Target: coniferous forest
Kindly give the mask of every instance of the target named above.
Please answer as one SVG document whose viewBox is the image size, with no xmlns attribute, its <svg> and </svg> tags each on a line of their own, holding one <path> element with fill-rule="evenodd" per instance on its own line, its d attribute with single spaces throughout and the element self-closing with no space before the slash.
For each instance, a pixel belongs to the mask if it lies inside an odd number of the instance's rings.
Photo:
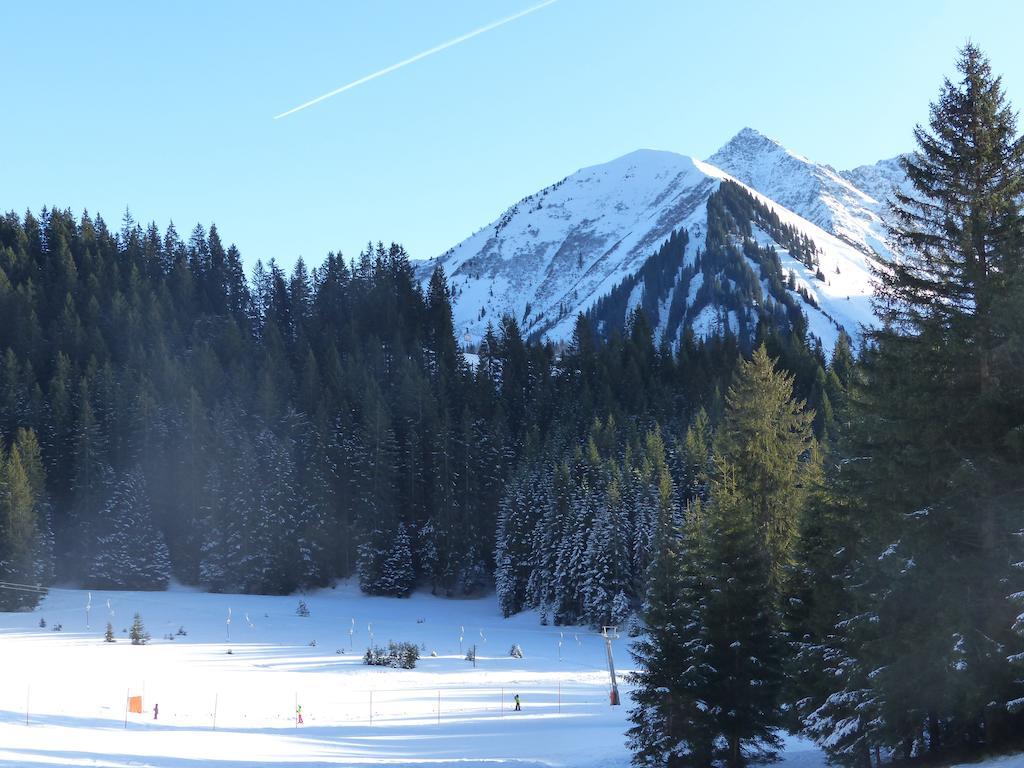
<svg viewBox="0 0 1024 768">
<path fill-rule="evenodd" d="M 315 267 L 257 263 L 250 271 L 214 225 L 196 227 L 186 236 L 123 216 L 120 225 L 55 207 L 0 217 L 0 581 L 14 586 L 65 582 L 95 588 L 164 589 L 172 580 L 214 591 L 286 594 L 354 576 L 366 593 L 402 597 L 419 588 L 452 597 L 493 591 L 505 616 L 531 608 L 552 624 L 615 625 L 629 630 L 636 667 L 629 739 L 637 766 L 738 767 L 777 756 L 780 729 L 808 734 L 839 764 L 867 768 L 897 761 L 959 758 L 1020 745 L 1024 736 L 1024 145 L 999 80 L 980 51 L 967 45 L 958 62 L 960 80 L 945 83 L 903 164 L 913 190 L 894 195 L 892 239 L 900 255 L 877 266 L 878 324 L 855 346 L 845 334 L 829 354 L 807 343 L 796 303 L 758 315 L 756 328 L 656 345 L 649 314 L 657 296 L 638 305 L 622 328 L 600 322 L 604 309 L 625 304 L 632 282 L 577 322 L 571 343 L 560 347 L 523 336 L 513 316 L 499 319 L 473 350 L 461 350 L 453 327 L 450 288 L 440 267 L 424 289 L 403 247 L 371 243 L 352 260 L 333 253 Z M 688 238 L 680 231 L 650 266 L 653 279 L 673 275 Z M 714 204 L 748 212 L 767 228 L 767 214 L 727 187 Z M 37 596 L 13 589 L 0 593 L 0 610 L 30 606 Z M 813 266 L 814 245 L 785 232 L 800 257 Z M 724 255 L 737 235 L 723 230 L 712 238 Z M 748 257 L 777 265 L 775 254 L 752 247 Z"/>
</svg>

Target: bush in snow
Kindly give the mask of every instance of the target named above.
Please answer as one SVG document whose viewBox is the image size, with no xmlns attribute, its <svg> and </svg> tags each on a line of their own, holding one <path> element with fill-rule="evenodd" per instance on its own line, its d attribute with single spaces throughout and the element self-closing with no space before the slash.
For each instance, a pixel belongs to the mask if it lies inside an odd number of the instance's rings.
<svg viewBox="0 0 1024 768">
<path fill-rule="evenodd" d="M 106 626 L 106 630 L 104 636 L 104 642 L 108 643 L 112 643 L 116 642 L 114 635 L 114 631 L 111 623 L 109 621 Z"/>
<path fill-rule="evenodd" d="M 475 662 L 476 654 L 475 647 L 470 647 L 467 651 L 465 658 L 468 661 Z"/>
<path fill-rule="evenodd" d="M 296 615 L 303 617 L 308 617 L 310 614 L 308 607 L 304 600 L 300 599 L 296 611 Z"/>
<path fill-rule="evenodd" d="M 376 646 L 368 648 L 364 656 L 364 663 L 368 665 L 383 666 L 406 669 L 413 669 L 420 656 L 419 648 L 413 643 L 405 642 L 389 642 L 387 649 Z"/>
<path fill-rule="evenodd" d="M 519 659 L 523 659 L 523 653 L 521 647 L 517 644 L 512 644 L 510 651 L 510 657 Z"/>
</svg>

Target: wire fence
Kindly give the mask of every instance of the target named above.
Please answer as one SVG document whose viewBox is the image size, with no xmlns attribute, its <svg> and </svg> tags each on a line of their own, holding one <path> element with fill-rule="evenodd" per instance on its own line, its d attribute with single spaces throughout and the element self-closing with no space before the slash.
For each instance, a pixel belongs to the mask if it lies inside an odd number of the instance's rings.
<svg viewBox="0 0 1024 768">
<path fill-rule="evenodd" d="M 22 721 L 27 725 L 57 725 L 100 728 L 180 727 L 231 730 L 358 726 L 384 726 L 395 724 L 428 726 L 456 722 L 484 721 L 513 716 L 577 717 L 595 713 L 609 706 L 607 686 L 581 682 L 540 684 L 534 681 L 518 686 L 471 686 L 349 689 L 341 682 L 331 689 L 321 685 L 293 691 L 260 689 L 249 683 L 244 688 L 229 686 L 199 690 L 169 681 L 120 686 L 107 682 L 82 680 L 64 685 L 28 683 L 18 692 L 15 686 L 5 685 L 1 698 L 4 720 Z M 138 712 L 129 711 L 134 697 L 139 697 Z M 522 711 L 515 710 L 515 695 L 519 695 Z"/>
</svg>

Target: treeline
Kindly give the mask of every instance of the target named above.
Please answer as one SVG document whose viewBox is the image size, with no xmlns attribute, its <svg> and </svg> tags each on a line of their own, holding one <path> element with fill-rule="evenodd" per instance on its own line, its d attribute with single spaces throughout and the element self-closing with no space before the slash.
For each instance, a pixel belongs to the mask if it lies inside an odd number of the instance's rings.
<svg viewBox="0 0 1024 768">
<path fill-rule="evenodd" d="M 422 289 L 401 246 L 370 245 L 351 262 L 333 254 L 311 271 L 300 259 L 288 274 L 272 261 L 245 275 L 237 248 L 224 246 L 217 228 L 197 226 L 185 241 L 174 230 L 140 225 L 127 214 L 116 233 L 98 216 L 45 208 L 39 216 L 7 214 L 0 221 L 0 437 L 8 444 L 24 429 L 36 436 L 42 470 L 32 505 L 33 556 L 23 559 L 24 543 L 9 525 L 0 539 L 0 580 L 32 584 L 44 581 L 36 563 L 53 562 L 58 578 L 96 587 L 164 588 L 171 579 L 216 590 L 286 592 L 357 574 L 366 592 L 401 595 L 420 585 L 446 595 L 493 588 L 495 536 L 506 480 L 517 465 L 585 440 L 594 419 L 611 420 L 638 436 L 658 422 L 672 435 L 702 403 L 712 409 L 741 352 L 762 341 L 794 371 L 804 396 L 827 399 L 824 357 L 783 326 L 759 325 L 756 340 L 732 335 L 656 346 L 643 311 L 634 313 L 624 330 L 603 337 L 582 317 L 570 348 L 557 357 L 554 348 L 524 340 L 513 317 L 488 330 L 472 367 L 456 345 L 446 278 L 439 270 Z M 641 591 L 636 587 L 626 595 L 635 607 Z"/>
</svg>

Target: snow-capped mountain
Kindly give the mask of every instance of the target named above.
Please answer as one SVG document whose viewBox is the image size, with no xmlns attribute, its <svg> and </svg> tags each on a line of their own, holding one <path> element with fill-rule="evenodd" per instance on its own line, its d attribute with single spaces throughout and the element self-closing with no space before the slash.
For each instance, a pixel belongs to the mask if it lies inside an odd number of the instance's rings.
<svg viewBox="0 0 1024 768">
<path fill-rule="evenodd" d="M 578 313 L 589 313 L 596 326 L 607 331 L 621 326 L 635 307 L 644 307 L 659 339 L 675 343 L 688 328 L 701 335 L 725 331 L 749 335 L 759 319 L 772 318 L 784 323 L 803 312 L 807 331 L 830 349 L 842 328 L 856 337 L 860 323 L 871 323 L 869 262 L 875 253 L 887 253 L 881 220 L 882 202 L 854 185 L 854 178 L 864 178 L 876 195 L 895 167 L 867 166 L 850 172 L 851 178 L 792 153 L 754 131 L 746 128 L 706 162 L 666 151 L 640 150 L 601 165 L 585 168 L 513 205 L 494 221 L 457 246 L 418 267 L 425 283 L 436 265 L 442 264 L 452 290 L 456 332 L 478 342 L 489 322 L 496 325 L 503 314 L 515 316 L 524 333 L 562 342 L 570 337 Z"/>
<path fill-rule="evenodd" d="M 874 164 L 865 165 L 846 171 L 841 171 L 840 175 L 856 187 L 884 205 L 891 199 L 894 190 L 899 190 L 906 194 L 910 194 L 911 188 L 905 173 L 900 165 L 900 158 L 896 157 L 880 161 Z"/>
<path fill-rule="evenodd" d="M 905 183 L 905 178 L 896 158 L 845 172 L 837 171 L 830 166 L 817 163 L 784 147 L 778 142 L 750 128 L 745 128 L 706 161 L 721 169 L 780 204 L 867 253 L 885 255 L 889 253 L 885 240 L 886 203 L 892 187 Z"/>
</svg>

